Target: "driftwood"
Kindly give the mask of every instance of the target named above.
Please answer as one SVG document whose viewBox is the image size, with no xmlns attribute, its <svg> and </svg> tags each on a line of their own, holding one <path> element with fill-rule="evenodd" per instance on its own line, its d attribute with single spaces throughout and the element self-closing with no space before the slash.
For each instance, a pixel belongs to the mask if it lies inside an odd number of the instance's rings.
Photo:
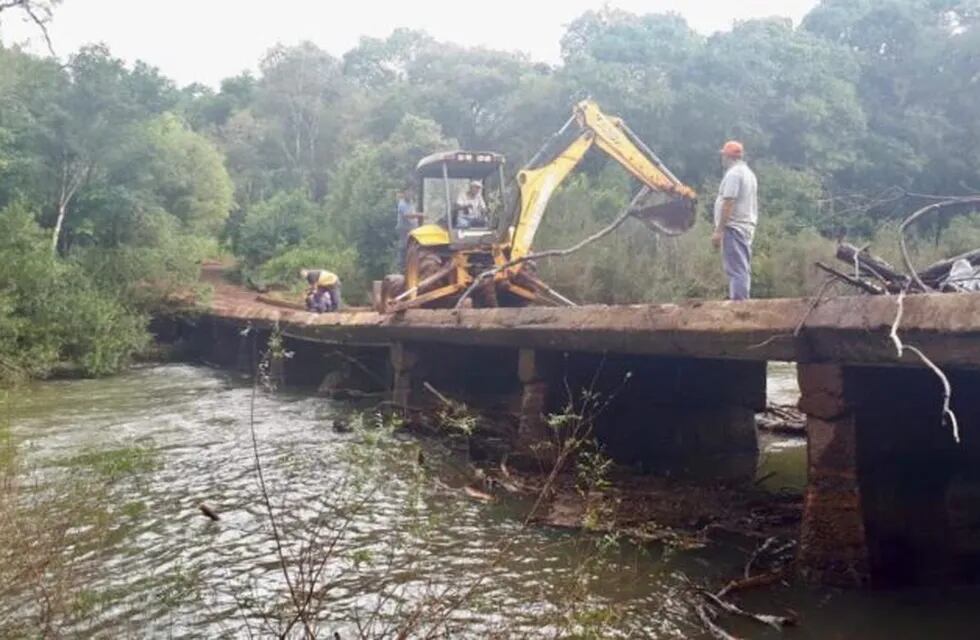
<svg viewBox="0 0 980 640">
<path fill-rule="evenodd" d="M 763 614 L 758 614 L 746 611 L 737 606 L 706 590 L 701 589 L 699 592 L 705 600 L 714 605 L 726 613 L 754 621 L 773 628 L 779 630 L 787 626 L 795 625 L 797 621 L 794 617 Z"/>
<path fill-rule="evenodd" d="M 717 640 L 739 640 L 739 638 L 730 634 L 721 627 L 714 621 L 714 617 L 705 605 L 696 605 L 695 610 L 705 629 L 709 632 L 711 636 Z"/>
<path fill-rule="evenodd" d="M 786 573 L 786 568 L 766 573 L 754 575 L 748 578 L 742 578 L 734 580 L 730 582 L 716 594 L 720 597 L 724 597 L 731 593 L 751 589 L 770 586 L 777 583 L 785 577 Z"/>
<path fill-rule="evenodd" d="M 976 249 L 957 256 L 939 261 L 916 273 L 904 274 L 881 258 L 847 243 L 840 243 L 835 257 L 851 267 L 854 273 L 846 273 L 819 262 L 815 266 L 837 279 L 871 294 L 896 293 L 903 291 L 927 292 L 941 288 L 943 282 L 948 276 L 952 265 L 958 260 L 965 259 L 975 266 L 980 265 L 980 249 Z"/>
<path fill-rule="evenodd" d="M 864 275 L 872 277 L 900 289 L 904 287 L 909 280 L 908 276 L 900 271 L 883 259 L 865 250 L 860 249 L 846 242 L 842 242 L 838 245 L 836 257 L 850 266 L 858 265 L 856 276 Z"/>
<path fill-rule="evenodd" d="M 198 506 L 200 511 L 207 517 L 212 521 L 216 521 L 220 520 L 220 516 L 214 510 L 204 503 L 200 503 Z"/>
<path fill-rule="evenodd" d="M 919 277 L 927 284 L 936 287 L 947 277 L 952 266 L 958 260 L 964 259 L 970 262 L 974 266 L 980 265 L 980 248 L 945 260 L 939 261 L 927 267 L 919 272 Z"/>
<path fill-rule="evenodd" d="M 798 619 L 794 612 L 787 616 L 759 614 L 745 610 L 728 600 L 727 596 L 739 590 L 773 584 L 783 578 L 787 570 L 788 564 L 773 572 L 755 575 L 751 575 L 752 566 L 762 555 L 781 556 L 795 544 L 795 541 L 780 547 L 775 547 L 777 540 L 769 537 L 748 559 L 743 572 L 744 577 L 730 582 L 720 590 L 714 591 L 691 584 L 693 591 L 701 598 L 702 602 L 696 603 L 694 608 L 705 630 L 714 638 L 721 640 L 729 640 L 735 637 L 730 634 L 716 621 L 719 614 L 723 613 L 751 620 L 778 630 L 798 624 Z"/>
<path fill-rule="evenodd" d="M 868 293 L 875 295 L 886 293 L 885 289 L 878 285 L 865 281 L 842 272 L 827 265 L 821 262 L 816 262 L 815 266 L 828 274 Z"/>
</svg>

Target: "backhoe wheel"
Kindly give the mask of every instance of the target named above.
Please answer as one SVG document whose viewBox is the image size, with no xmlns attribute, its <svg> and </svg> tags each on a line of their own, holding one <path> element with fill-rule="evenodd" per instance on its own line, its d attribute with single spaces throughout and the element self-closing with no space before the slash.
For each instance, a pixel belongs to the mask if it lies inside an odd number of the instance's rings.
<svg viewBox="0 0 980 640">
<path fill-rule="evenodd" d="M 431 249 L 421 246 L 416 241 L 411 241 L 406 253 L 406 268 L 405 287 L 416 286 L 439 271 L 443 266 L 443 259 L 436 250 Z M 424 290 L 417 291 L 417 295 L 421 295 L 427 291 L 442 285 L 444 283 L 439 282 L 428 285 Z"/>
<path fill-rule="evenodd" d="M 479 306 L 483 308 L 496 308 L 500 306 L 497 293 L 497 284 L 492 278 L 486 283 L 478 288 L 475 294 L 479 301 Z"/>
<path fill-rule="evenodd" d="M 389 274 L 382 280 L 378 312 L 383 313 L 388 312 L 389 307 L 397 297 L 405 291 L 405 276 L 398 274 Z"/>
</svg>

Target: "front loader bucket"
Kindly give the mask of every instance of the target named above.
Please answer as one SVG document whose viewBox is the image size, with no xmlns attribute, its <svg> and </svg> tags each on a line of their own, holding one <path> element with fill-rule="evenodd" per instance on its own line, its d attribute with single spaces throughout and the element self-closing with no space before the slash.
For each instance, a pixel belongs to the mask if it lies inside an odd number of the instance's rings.
<svg viewBox="0 0 980 640">
<path fill-rule="evenodd" d="M 668 235 L 679 235 L 687 231 L 694 225 L 696 216 L 696 201 L 685 198 L 676 198 L 667 200 L 664 194 L 654 192 L 642 202 L 636 204 L 630 212 L 632 216 L 641 220 L 655 231 Z"/>
</svg>

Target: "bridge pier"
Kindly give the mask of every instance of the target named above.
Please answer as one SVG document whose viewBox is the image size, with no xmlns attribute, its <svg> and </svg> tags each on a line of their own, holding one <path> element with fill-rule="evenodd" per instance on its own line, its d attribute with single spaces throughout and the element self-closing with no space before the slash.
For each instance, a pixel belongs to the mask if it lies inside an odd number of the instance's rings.
<svg viewBox="0 0 980 640">
<path fill-rule="evenodd" d="M 941 386 L 933 373 L 921 368 L 843 366 L 838 364 L 800 364 L 801 409 L 808 415 L 808 477 L 799 554 L 802 575 L 811 581 L 842 586 L 895 586 L 977 581 L 980 577 L 980 371 L 947 371 L 953 386 L 953 408 L 960 420 L 961 442 L 957 445 L 941 414 Z"/>
<path fill-rule="evenodd" d="M 518 378 L 521 384 L 521 389 L 517 433 L 513 444 L 518 464 L 527 464 L 532 460 L 545 469 L 554 467 L 559 452 L 556 434 L 549 425 L 546 416 L 553 408 L 556 398 L 554 358 L 543 352 L 532 349 L 520 349 L 518 353 Z"/>
<path fill-rule="evenodd" d="M 765 363 L 617 355 L 603 355 L 523 349 L 519 353 L 518 374 L 522 386 L 518 430 L 515 445 L 516 452 L 546 465 L 555 459 L 557 435 L 547 423 L 546 415 L 560 413 L 568 407 L 592 421 L 593 435 L 609 456 L 621 463 L 638 466 L 646 471 L 672 473 L 682 472 L 713 479 L 750 477 L 755 472 L 758 449 L 754 414 L 765 406 Z"/>
<path fill-rule="evenodd" d="M 609 404 L 598 416 L 595 435 L 611 456 L 619 462 L 635 465 L 648 472 L 686 475 L 695 479 L 726 480 L 749 480 L 756 471 L 758 448 L 755 414 L 766 406 L 766 366 L 760 362 L 643 356 L 608 356 L 585 366 L 601 373 L 600 389 L 609 395 Z M 582 362 L 581 355 L 573 359 Z"/>
</svg>

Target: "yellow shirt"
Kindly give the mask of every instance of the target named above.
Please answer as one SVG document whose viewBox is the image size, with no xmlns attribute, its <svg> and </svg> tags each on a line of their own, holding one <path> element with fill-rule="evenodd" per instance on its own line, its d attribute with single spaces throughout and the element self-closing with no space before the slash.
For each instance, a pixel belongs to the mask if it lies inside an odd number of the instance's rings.
<svg viewBox="0 0 980 640">
<path fill-rule="evenodd" d="M 315 286 L 324 288 L 336 285 L 339 281 L 339 277 L 332 272 L 320 269 L 318 278 Z"/>
</svg>

